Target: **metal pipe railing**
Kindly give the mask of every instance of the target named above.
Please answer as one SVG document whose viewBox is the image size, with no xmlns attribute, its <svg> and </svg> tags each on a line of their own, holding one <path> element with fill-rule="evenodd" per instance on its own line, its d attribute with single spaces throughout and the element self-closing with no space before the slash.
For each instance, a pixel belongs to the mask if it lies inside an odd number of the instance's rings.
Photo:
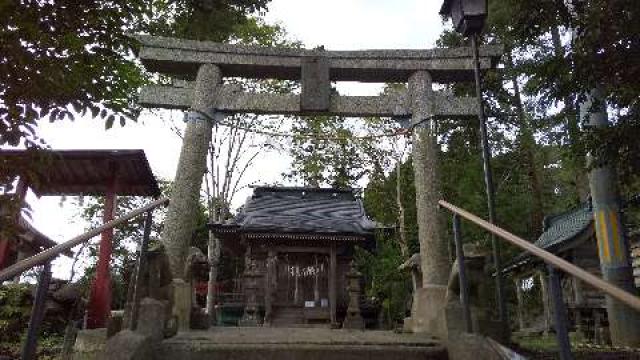
<svg viewBox="0 0 640 360">
<path fill-rule="evenodd" d="M 135 292 L 132 314 L 132 329 L 135 329 L 139 303 L 139 291 L 142 273 L 146 264 L 146 254 L 151 228 L 153 209 L 168 203 L 169 198 L 162 198 L 152 202 L 76 237 L 39 253 L 0 271 L 0 283 L 36 266 L 44 264 L 38 283 L 37 292 L 33 306 L 26 339 L 23 345 L 22 360 L 32 360 L 36 358 L 37 341 L 40 325 L 44 317 L 46 302 L 46 295 L 51 277 L 51 261 L 64 252 L 84 242 L 88 241 L 102 232 L 120 225 L 144 213 L 148 214 L 145 223 L 143 241 L 141 245 L 137 267 Z"/>
<path fill-rule="evenodd" d="M 45 250 L 8 267 L 0 271 L 0 283 L 10 279 L 36 266 L 44 264 L 54 259 L 64 252 L 80 244 L 90 240 L 104 231 L 115 227 L 132 219 L 146 212 L 169 202 L 169 198 L 164 197 L 153 201 L 146 205 L 130 212 L 118 218 L 112 220 L 100 226 L 90 230 L 76 237 Z"/>
<path fill-rule="evenodd" d="M 443 200 L 439 201 L 440 206 L 490 232 L 516 246 L 521 248 L 547 263 L 577 278 L 617 300 L 627 305 L 637 311 L 640 311 L 640 298 L 584 270 L 561 258 L 501 228 L 496 226 L 465 210 L 455 206 Z"/>
</svg>

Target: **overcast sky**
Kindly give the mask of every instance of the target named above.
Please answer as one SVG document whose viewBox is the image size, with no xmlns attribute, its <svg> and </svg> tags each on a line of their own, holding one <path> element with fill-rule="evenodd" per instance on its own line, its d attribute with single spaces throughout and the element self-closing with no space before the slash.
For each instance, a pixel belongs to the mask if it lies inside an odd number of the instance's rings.
<svg viewBox="0 0 640 360">
<path fill-rule="evenodd" d="M 328 50 L 427 48 L 434 47 L 435 42 L 443 27 L 438 11 L 441 4 L 441 0 L 325 0 L 321 1 L 299 0 L 272 0 L 266 17 L 267 23 L 279 23 L 284 26 L 292 39 L 300 40 L 308 47 L 324 46 Z M 66 121 L 52 124 L 42 122 L 39 129 L 40 134 L 55 149 L 144 149 L 156 177 L 171 180 L 174 175 L 181 145 L 179 139 L 171 130 L 169 125 L 171 117 L 182 118 L 179 112 L 163 112 L 162 117 L 146 111 L 137 123 L 127 124 L 124 129 L 117 126 L 105 132 L 103 121 L 87 119 L 70 122 Z M 78 220 L 71 204 L 55 197 L 36 198 L 31 193 L 27 199 L 34 209 L 33 223 L 36 227 L 56 241 L 60 242 L 82 233 L 87 225 Z M 260 160 L 248 175 L 248 180 L 268 183 L 280 180 L 280 174 L 289 167 L 285 158 L 272 156 Z M 377 93 L 379 87 L 369 85 L 339 84 L 341 94 L 360 95 Z M 54 276 L 68 278 L 69 261 L 59 260 L 54 263 Z M 239 197 L 247 197 L 246 192 Z"/>
</svg>

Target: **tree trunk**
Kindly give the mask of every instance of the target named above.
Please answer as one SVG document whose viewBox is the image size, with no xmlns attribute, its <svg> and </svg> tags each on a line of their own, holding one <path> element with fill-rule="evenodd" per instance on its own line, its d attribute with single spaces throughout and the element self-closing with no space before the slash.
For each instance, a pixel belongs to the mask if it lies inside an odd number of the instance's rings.
<svg viewBox="0 0 640 360">
<path fill-rule="evenodd" d="M 535 240 L 541 234 L 542 230 L 544 215 L 543 192 L 540 180 L 540 176 L 536 162 L 535 149 L 536 144 L 531 123 L 523 105 L 520 88 L 515 72 L 511 79 L 514 90 L 513 101 L 515 105 L 520 126 L 519 142 L 523 163 L 526 169 L 529 186 L 531 193 L 531 213 L 530 217 L 531 225 L 530 233 Z M 510 50 L 506 52 L 508 65 L 512 70 L 515 68 Z"/>
<path fill-rule="evenodd" d="M 589 191 L 588 180 L 586 169 L 586 157 L 579 145 L 580 138 L 579 117 L 576 113 L 576 110 L 570 97 L 568 96 L 563 100 L 565 107 L 566 125 L 570 150 L 568 172 L 572 174 L 572 182 L 574 183 L 578 202 L 585 202 L 589 196 Z M 551 32 L 555 55 L 558 60 L 563 60 L 565 53 L 561 42 L 560 33 L 558 27 L 552 27 Z"/>
<path fill-rule="evenodd" d="M 398 209 L 398 215 L 400 248 L 403 259 L 407 259 L 409 255 L 408 252 L 409 252 L 408 247 L 406 236 L 405 213 L 404 206 L 402 202 L 401 179 L 401 167 L 402 163 L 400 158 L 397 165 L 396 194 L 396 198 Z"/>
<path fill-rule="evenodd" d="M 207 288 L 206 308 L 206 312 L 209 318 L 210 325 L 215 325 L 216 320 L 215 305 L 217 294 L 216 284 L 217 280 L 218 268 L 220 257 L 220 248 L 221 244 L 220 240 L 216 237 L 212 231 L 209 231 L 208 246 L 209 276 Z"/>
</svg>

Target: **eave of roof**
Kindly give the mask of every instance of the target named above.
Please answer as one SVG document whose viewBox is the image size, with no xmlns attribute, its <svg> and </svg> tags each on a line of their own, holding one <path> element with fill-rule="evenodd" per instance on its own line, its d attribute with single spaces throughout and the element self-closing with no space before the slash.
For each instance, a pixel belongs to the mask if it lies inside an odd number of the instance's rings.
<svg viewBox="0 0 640 360">
<path fill-rule="evenodd" d="M 29 180 L 29 186 L 37 196 L 48 195 L 104 195 L 112 186 L 115 180 L 117 194 L 128 196 L 160 196 L 160 190 L 143 150 L 24 150 L 6 149 L 0 151 L 0 163 L 13 160 L 26 161 L 32 164 L 36 179 Z M 20 177 L 25 174 L 13 174 Z"/>
<path fill-rule="evenodd" d="M 563 252 L 576 246 L 589 235 L 593 234 L 593 215 L 592 210 L 589 204 L 584 204 L 579 207 L 567 211 L 544 219 L 546 226 L 545 230 L 536 241 L 534 245 L 555 254 Z M 503 267 L 503 272 L 511 272 L 529 264 L 538 263 L 528 252 L 523 252 Z"/>
<path fill-rule="evenodd" d="M 25 219 L 20 215 L 18 223 L 21 233 L 19 236 L 24 240 L 28 241 L 33 248 L 38 252 L 58 245 L 58 243 L 54 241 L 47 236 L 42 233 L 38 230 Z M 61 254 L 70 257 L 74 256 L 72 250 L 67 250 Z"/>
</svg>

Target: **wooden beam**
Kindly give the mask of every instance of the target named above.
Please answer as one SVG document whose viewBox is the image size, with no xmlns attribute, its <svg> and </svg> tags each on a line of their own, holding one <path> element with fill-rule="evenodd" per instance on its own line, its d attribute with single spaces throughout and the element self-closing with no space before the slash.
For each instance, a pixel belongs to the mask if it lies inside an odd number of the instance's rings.
<svg viewBox="0 0 640 360">
<path fill-rule="evenodd" d="M 225 77 L 237 77 L 266 79 L 299 80 L 301 76 L 301 65 L 304 58 L 311 57 L 323 57 L 327 59 L 331 81 L 390 82 L 406 82 L 411 74 L 417 71 L 429 71 L 435 82 L 446 83 L 461 81 L 471 81 L 473 77 L 473 64 L 471 48 L 430 49 L 424 50 L 385 50 L 331 51 L 234 45 L 211 42 L 139 35 L 135 37 L 142 45 L 139 52 L 139 57 L 147 70 L 166 74 L 182 78 L 193 79 L 200 65 L 206 63 L 214 64 L 220 67 Z M 487 46 L 480 49 L 480 64 L 482 69 L 490 69 L 502 52 L 502 46 Z"/>
<path fill-rule="evenodd" d="M 291 94 L 277 94 L 246 92 L 234 85 L 222 85 L 217 98 L 216 110 L 227 113 L 249 113 L 264 114 L 305 115 L 300 106 L 300 96 Z M 411 114 L 406 92 L 402 91 L 388 95 L 374 96 L 345 96 L 331 95 L 329 111 L 323 114 L 350 117 L 366 117 L 370 116 L 387 117 L 398 116 L 408 118 Z M 192 83 L 182 82 L 180 86 L 149 85 L 143 88 L 138 101 L 142 106 L 150 108 L 162 108 L 188 110 L 190 106 L 193 89 Z M 447 118 L 470 117 L 477 116 L 477 101 L 471 97 L 456 97 L 452 95 L 434 93 L 432 100 L 434 116 Z"/>
<path fill-rule="evenodd" d="M 329 266 L 328 287 L 329 295 L 330 315 L 331 325 L 333 326 L 337 325 L 337 273 L 337 251 L 336 244 L 332 243 L 330 247 Z"/>
</svg>

